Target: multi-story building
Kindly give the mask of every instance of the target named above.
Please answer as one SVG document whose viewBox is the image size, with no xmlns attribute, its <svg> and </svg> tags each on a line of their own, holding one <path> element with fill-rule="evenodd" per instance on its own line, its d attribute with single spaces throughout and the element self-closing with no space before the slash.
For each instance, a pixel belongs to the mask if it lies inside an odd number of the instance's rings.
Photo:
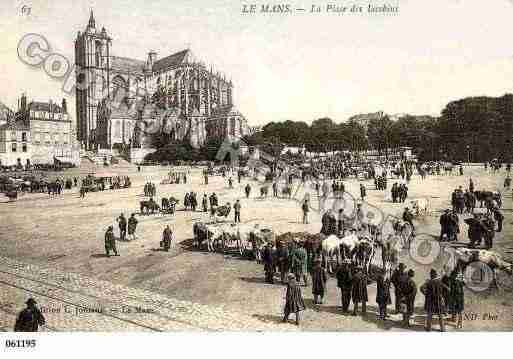
<svg viewBox="0 0 513 359">
<path fill-rule="evenodd" d="M 30 143 L 30 129 L 28 125 L 22 121 L 15 121 L 14 117 L 10 117 L 4 125 L 0 125 L 0 166 L 25 166 L 31 164 L 31 151 L 32 149 Z"/>
<path fill-rule="evenodd" d="M 77 165 L 80 161 L 80 148 L 75 139 L 75 133 L 73 124 L 68 114 L 66 100 L 62 99 L 61 106 L 52 101 L 46 102 L 28 101 L 24 93 L 18 102 L 18 110 L 15 115 L 10 118 L 7 123 L 0 127 L 0 153 L 2 160 L 2 164 L 10 166 L 14 165 L 41 164 L 52 164 L 56 162 L 69 163 Z"/>
<path fill-rule="evenodd" d="M 141 134 L 148 122 L 167 129 L 175 140 L 187 140 L 194 147 L 201 147 L 205 143 L 207 136 L 231 133 L 242 135 L 247 131 L 246 119 L 233 106 L 233 83 L 223 75 L 208 68 L 195 57 L 191 51 L 187 49 L 159 59 L 156 51 L 149 51 L 145 60 L 140 60 L 115 56 L 111 53 L 113 41 L 104 27 L 98 30 L 92 11 L 85 32 L 79 32 L 75 41 L 75 55 L 77 84 L 76 101 L 78 139 L 86 149 L 112 148 L 118 144 L 132 145 L 147 141 L 140 138 Z"/>
</svg>

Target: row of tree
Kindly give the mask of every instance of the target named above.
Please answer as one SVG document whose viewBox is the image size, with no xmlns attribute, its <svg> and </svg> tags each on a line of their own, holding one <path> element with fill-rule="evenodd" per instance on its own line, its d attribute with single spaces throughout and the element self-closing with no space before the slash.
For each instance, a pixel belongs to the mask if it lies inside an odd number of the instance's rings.
<svg viewBox="0 0 513 359">
<path fill-rule="evenodd" d="M 313 121 L 311 125 L 297 121 L 271 122 L 264 126 L 261 131 L 245 138 L 246 142 L 251 145 L 257 145 L 273 143 L 281 143 L 291 146 L 305 147 L 308 152 L 327 152 L 339 150 L 359 151 L 373 149 L 386 156 L 389 150 L 400 147 L 411 147 L 421 160 L 454 160 L 480 162 L 497 158 L 508 163 L 512 160 L 513 116 L 513 95 L 508 94 L 498 98 L 490 97 L 472 97 L 451 102 L 443 110 L 440 117 L 406 115 L 394 121 L 388 115 L 371 117 L 365 125 L 355 120 L 337 124 L 331 118 L 321 118 Z"/>
</svg>

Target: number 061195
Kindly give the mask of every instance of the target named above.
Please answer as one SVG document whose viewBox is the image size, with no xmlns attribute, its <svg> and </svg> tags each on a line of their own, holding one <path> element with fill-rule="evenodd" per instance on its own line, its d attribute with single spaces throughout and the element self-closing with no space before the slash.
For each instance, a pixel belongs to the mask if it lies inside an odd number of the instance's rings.
<svg viewBox="0 0 513 359">
<path fill-rule="evenodd" d="M 36 345 L 36 341 L 35 339 L 17 340 L 9 340 L 9 339 L 5 341 L 5 347 L 8 348 L 34 348 Z"/>
</svg>

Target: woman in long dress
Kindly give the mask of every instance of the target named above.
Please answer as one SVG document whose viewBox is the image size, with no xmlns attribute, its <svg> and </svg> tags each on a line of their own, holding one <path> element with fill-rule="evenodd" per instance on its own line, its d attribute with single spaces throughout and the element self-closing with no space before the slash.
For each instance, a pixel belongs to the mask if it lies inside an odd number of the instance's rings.
<svg viewBox="0 0 513 359">
<path fill-rule="evenodd" d="M 294 273 L 289 273 L 286 294 L 286 300 L 284 310 L 284 315 L 283 322 L 287 322 L 290 314 L 294 312 L 296 316 L 296 320 L 295 324 L 299 326 L 300 316 L 300 312 L 305 310 L 305 304 L 302 295 L 300 287 L 297 283 L 295 277 Z"/>
</svg>

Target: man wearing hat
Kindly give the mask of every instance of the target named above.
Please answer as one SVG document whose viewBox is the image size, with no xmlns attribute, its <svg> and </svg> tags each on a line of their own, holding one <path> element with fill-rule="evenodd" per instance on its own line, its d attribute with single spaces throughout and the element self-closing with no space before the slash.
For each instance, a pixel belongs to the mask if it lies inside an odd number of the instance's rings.
<svg viewBox="0 0 513 359">
<path fill-rule="evenodd" d="M 426 331 L 431 331 L 432 319 L 433 315 L 437 315 L 439 320 L 440 329 L 443 333 L 445 330 L 444 322 L 445 306 L 443 295 L 444 291 L 449 290 L 438 277 L 438 273 L 435 269 L 431 269 L 430 274 L 430 279 L 425 282 L 421 287 L 420 290 L 425 296 L 425 301 L 424 308 L 427 314 L 425 327 Z"/>
<path fill-rule="evenodd" d="M 119 255 L 117 251 L 116 244 L 113 231 L 113 225 L 109 226 L 105 234 L 105 248 L 106 254 L 109 258 L 110 257 L 110 253 L 111 249 L 114 252 L 115 256 L 119 256 Z"/>
<path fill-rule="evenodd" d="M 132 213 L 128 221 L 128 236 L 129 240 L 135 240 L 136 238 L 136 230 L 138 222 L 136 218 L 134 213 Z"/>
<path fill-rule="evenodd" d="M 398 267 L 394 270 L 391 276 L 391 282 L 394 286 L 395 302 L 395 309 L 396 313 L 400 313 L 400 305 L 403 294 L 401 290 L 403 285 L 407 280 L 405 272 L 406 267 L 403 263 L 399 263 Z"/>
<path fill-rule="evenodd" d="M 29 298 L 26 302 L 27 307 L 20 312 L 17 318 L 15 325 L 14 332 L 37 332 L 39 326 L 45 324 L 45 319 L 40 310 L 36 306 L 37 302 L 33 298 Z"/>
<path fill-rule="evenodd" d="M 440 216 L 440 220 L 439 222 L 441 227 L 440 240 L 441 241 L 443 240 L 444 234 L 448 236 L 450 231 L 451 222 L 450 213 L 449 215 L 450 210 L 449 209 L 445 209 L 443 214 Z"/>
<path fill-rule="evenodd" d="M 337 281 L 337 285 L 340 289 L 341 293 L 341 310 L 345 313 L 349 312 L 349 307 L 351 299 L 352 279 L 351 266 L 350 268 L 351 261 L 348 259 L 344 259 L 342 265 L 338 269 L 336 275 Z"/>
</svg>

